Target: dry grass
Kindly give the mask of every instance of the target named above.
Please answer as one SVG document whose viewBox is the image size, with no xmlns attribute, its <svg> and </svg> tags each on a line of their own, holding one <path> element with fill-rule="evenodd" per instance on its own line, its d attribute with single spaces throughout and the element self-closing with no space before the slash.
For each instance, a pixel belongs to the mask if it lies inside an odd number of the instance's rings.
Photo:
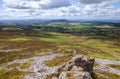
<svg viewBox="0 0 120 79">
<path fill-rule="evenodd" d="M 120 65 L 108 64 L 107 63 L 106 67 L 110 67 L 115 68 L 119 70 L 120 70 Z"/>
<path fill-rule="evenodd" d="M 68 56 L 64 56 L 60 57 L 56 57 L 51 60 L 45 61 L 45 64 L 50 67 L 55 66 L 61 65 L 62 64 L 68 61 L 69 59 L 70 61 L 70 57 Z"/>
<path fill-rule="evenodd" d="M 100 66 L 99 65 L 97 62 L 94 62 L 94 67 L 96 66 Z"/>
<path fill-rule="evenodd" d="M 31 60 L 29 61 L 24 63 L 20 65 L 20 69 L 21 67 L 22 69 L 30 67 L 30 66 L 33 61 Z"/>
<path fill-rule="evenodd" d="M 115 74 L 110 73 L 101 71 L 99 70 L 95 70 L 94 73 L 96 73 L 96 72 L 108 77 L 112 79 L 120 79 L 120 76 Z M 92 77 L 93 75 L 93 79 L 107 79 L 97 74 L 93 74 Z"/>
<path fill-rule="evenodd" d="M 17 70 L 19 69 L 14 69 L 12 70 L 0 70 L 0 79 L 20 79 L 24 78 L 25 75 L 31 73 L 29 72 L 22 72 Z"/>
<path fill-rule="evenodd" d="M 8 65 L 7 68 L 12 68 L 18 66 L 20 66 L 20 63 L 13 63 L 15 64 Z"/>
</svg>

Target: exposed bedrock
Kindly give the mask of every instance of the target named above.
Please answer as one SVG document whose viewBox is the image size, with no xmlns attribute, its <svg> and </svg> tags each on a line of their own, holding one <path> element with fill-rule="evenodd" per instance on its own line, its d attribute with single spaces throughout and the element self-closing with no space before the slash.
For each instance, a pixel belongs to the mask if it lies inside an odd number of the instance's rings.
<svg viewBox="0 0 120 79">
<path fill-rule="evenodd" d="M 81 55 L 77 55 L 63 65 L 59 67 L 58 72 L 58 74 L 56 74 L 56 79 L 92 79 L 91 75 L 93 72 L 94 59 L 90 57 Z M 54 79 L 55 79 L 55 77 L 51 78 Z"/>
</svg>

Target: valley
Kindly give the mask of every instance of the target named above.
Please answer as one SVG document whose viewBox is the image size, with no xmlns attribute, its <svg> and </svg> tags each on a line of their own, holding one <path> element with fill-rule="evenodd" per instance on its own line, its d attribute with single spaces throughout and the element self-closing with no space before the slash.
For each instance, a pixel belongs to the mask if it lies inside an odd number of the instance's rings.
<svg viewBox="0 0 120 79">
<path fill-rule="evenodd" d="M 80 54 L 81 55 L 86 55 L 95 58 L 93 79 L 119 79 L 120 77 L 120 27 L 113 24 L 104 24 L 104 23 L 100 25 L 99 23 L 77 23 L 57 22 L 52 22 L 48 23 L 34 23 L 25 25 L 17 24 L 0 24 L 0 79 L 30 79 L 29 77 L 31 76 L 31 79 L 37 79 L 38 78 L 43 79 L 48 77 L 51 73 L 55 73 L 57 68 L 69 60 L 76 55 Z M 16 76 L 16 73 L 20 73 L 18 74 Z"/>
</svg>

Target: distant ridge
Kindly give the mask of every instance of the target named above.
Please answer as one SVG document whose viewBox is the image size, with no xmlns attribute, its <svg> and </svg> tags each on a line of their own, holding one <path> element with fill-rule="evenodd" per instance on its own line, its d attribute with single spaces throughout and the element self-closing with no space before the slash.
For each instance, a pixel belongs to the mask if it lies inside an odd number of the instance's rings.
<svg viewBox="0 0 120 79">
<path fill-rule="evenodd" d="M 116 23 L 120 24 L 120 20 L 88 20 L 90 19 L 82 20 L 78 20 L 64 19 L 26 19 L 22 20 L 0 20 L 0 23 L 15 23 L 22 24 L 35 23 L 44 23 L 57 22 L 78 22 L 83 23 L 84 22 L 97 23 Z"/>
<path fill-rule="evenodd" d="M 56 19 L 54 20 L 49 21 L 51 22 L 70 22 L 68 20 L 64 19 Z"/>
</svg>

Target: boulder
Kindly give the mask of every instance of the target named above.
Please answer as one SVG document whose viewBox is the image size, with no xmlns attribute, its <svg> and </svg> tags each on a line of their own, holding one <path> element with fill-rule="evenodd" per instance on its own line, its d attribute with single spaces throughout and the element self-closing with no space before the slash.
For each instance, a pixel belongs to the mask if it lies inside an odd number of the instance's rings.
<svg viewBox="0 0 120 79">
<path fill-rule="evenodd" d="M 94 59 L 88 56 L 81 55 L 77 55 L 63 65 L 58 69 L 59 74 L 58 75 L 58 79 L 92 79 L 91 75 L 93 71 Z"/>
</svg>

